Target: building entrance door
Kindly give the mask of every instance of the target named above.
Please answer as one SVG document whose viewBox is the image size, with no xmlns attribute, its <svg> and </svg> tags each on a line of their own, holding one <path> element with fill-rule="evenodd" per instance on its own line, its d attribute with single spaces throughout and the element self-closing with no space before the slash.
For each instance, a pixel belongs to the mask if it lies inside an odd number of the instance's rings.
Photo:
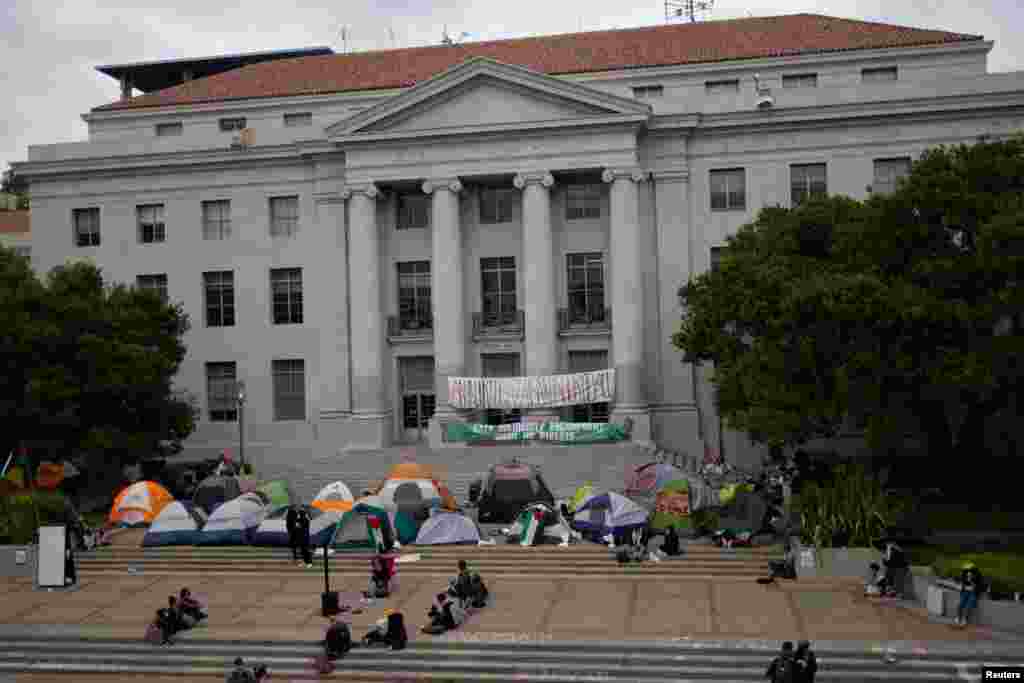
<svg viewBox="0 0 1024 683">
<path fill-rule="evenodd" d="M 499 354 L 485 354 L 481 356 L 482 366 L 482 373 L 483 377 L 499 378 L 520 377 L 520 355 L 516 353 L 501 353 Z M 484 417 L 485 423 L 489 425 L 498 425 L 516 423 L 522 420 L 522 411 L 518 409 L 505 410 L 501 409 L 486 409 Z"/>
<path fill-rule="evenodd" d="M 423 441 L 426 437 L 429 421 L 434 415 L 436 400 L 434 381 L 434 358 L 432 356 L 399 358 L 401 401 L 402 399 L 403 439 L 410 443 Z"/>
</svg>

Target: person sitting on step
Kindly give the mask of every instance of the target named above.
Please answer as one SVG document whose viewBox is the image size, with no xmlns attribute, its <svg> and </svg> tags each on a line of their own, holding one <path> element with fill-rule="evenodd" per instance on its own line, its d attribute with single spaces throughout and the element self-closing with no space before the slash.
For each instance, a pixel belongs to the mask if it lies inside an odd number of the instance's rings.
<svg viewBox="0 0 1024 683">
<path fill-rule="evenodd" d="M 364 645 L 371 646 L 380 644 L 389 646 L 394 650 L 401 650 L 405 648 L 408 640 L 404 622 L 404 617 L 401 612 L 388 611 L 386 619 L 379 620 L 373 629 L 363 639 Z"/>
<path fill-rule="evenodd" d="M 208 618 L 208 615 L 199 602 L 192 595 L 187 587 L 181 589 L 178 602 L 183 619 L 187 619 L 191 621 L 190 628 L 199 622 Z"/>
<path fill-rule="evenodd" d="M 327 659 L 332 661 L 345 656 L 350 650 L 352 645 L 351 632 L 347 624 L 337 618 L 337 616 L 332 616 L 330 625 L 325 636 L 324 646 Z"/>
<path fill-rule="evenodd" d="M 392 574 L 390 564 L 385 558 L 378 554 L 371 559 L 371 573 L 368 590 L 365 597 L 381 598 L 385 598 L 390 595 Z"/>
<path fill-rule="evenodd" d="M 456 628 L 464 622 L 465 614 L 454 598 L 453 592 L 446 592 L 437 594 L 435 604 L 430 608 L 428 615 L 430 622 L 422 629 L 422 633 L 437 635 Z"/>
</svg>

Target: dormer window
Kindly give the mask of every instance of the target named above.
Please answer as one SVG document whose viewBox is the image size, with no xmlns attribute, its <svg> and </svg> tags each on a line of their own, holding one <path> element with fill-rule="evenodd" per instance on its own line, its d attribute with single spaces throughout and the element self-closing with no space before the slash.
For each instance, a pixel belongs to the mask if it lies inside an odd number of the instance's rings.
<svg viewBox="0 0 1024 683">
<path fill-rule="evenodd" d="M 183 124 L 180 122 L 175 122 L 171 123 L 164 123 L 156 124 L 155 130 L 157 137 L 172 136 L 180 136 L 183 132 Z"/>
<path fill-rule="evenodd" d="M 660 97 L 663 95 L 663 86 L 659 85 L 649 85 L 645 86 L 638 86 L 632 88 L 634 98 L 639 99 L 646 99 Z"/>
<path fill-rule="evenodd" d="M 782 80 L 783 88 L 813 88 L 818 86 L 818 77 L 816 73 L 783 75 Z"/>
<path fill-rule="evenodd" d="M 224 118 L 219 120 L 219 127 L 222 132 L 240 131 L 246 127 L 246 118 L 242 117 L 237 117 L 235 118 Z"/>
</svg>

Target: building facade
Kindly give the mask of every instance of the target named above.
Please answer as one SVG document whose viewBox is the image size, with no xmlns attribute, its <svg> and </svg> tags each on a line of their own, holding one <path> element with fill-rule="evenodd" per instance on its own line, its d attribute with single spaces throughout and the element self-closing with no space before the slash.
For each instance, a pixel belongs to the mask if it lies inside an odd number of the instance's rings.
<svg viewBox="0 0 1024 683">
<path fill-rule="evenodd" d="M 32 184 L 32 263 L 40 273 L 75 257 L 92 260 L 112 279 L 159 289 L 184 305 L 193 323 L 178 384 L 199 396 L 203 415 L 189 448 L 214 450 L 236 443 L 234 380 L 246 381 L 245 428 L 256 445 L 307 444 L 312 452 L 365 449 L 424 439 L 442 446 L 440 424 L 453 420 L 498 422 L 520 418 L 516 411 L 459 412 L 447 405 L 448 377 L 537 376 L 615 368 L 615 400 L 554 410 L 561 420 L 632 422 L 632 439 L 697 454 L 709 446 L 744 464 L 761 454 L 743 435 L 720 430 L 707 368 L 684 364 L 670 339 L 680 320 L 679 286 L 712 266 L 715 251 L 764 205 L 789 206 L 816 192 L 860 197 L 889 190 L 926 148 L 1007 135 L 1024 127 L 1024 73 L 988 74 L 985 60 L 993 44 L 978 37 L 805 15 L 347 55 L 314 55 L 255 64 L 131 97 L 131 68 L 120 69 L 126 97 L 87 113 L 87 142 L 36 146 L 15 170 Z"/>
</svg>

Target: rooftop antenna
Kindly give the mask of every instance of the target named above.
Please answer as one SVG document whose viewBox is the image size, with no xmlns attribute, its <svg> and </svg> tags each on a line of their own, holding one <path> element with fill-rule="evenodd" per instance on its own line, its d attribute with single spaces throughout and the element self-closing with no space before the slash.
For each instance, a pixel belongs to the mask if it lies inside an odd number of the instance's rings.
<svg viewBox="0 0 1024 683">
<path fill-rule="evenodd" d="M 395 34 L 393 28 L 389 27 L 388 32 L 389 30 L 390 41 L 391 39 L 392 48 L 397 48 L 397 42 Z"/>
<path fill-rule="evenodd" d="M 691 23 L 696 23 L 698 15 L 710 11 L 713 6 L 714 0 L 665 0 L 665 20 L 668 22 L 676 18 L 688 17 Z"/>
<path fill-rule="evenodd" d="M 448 46 L 452 46 L 457 44 L 456 40 L 460 43 L 471 36 L 471 34 L 467 32 L 461 32 L 457 39 L 453 38 L 448 34 L 446 24 L 443 30 L 443 34 L 441 44 Z"/>
</svg>

